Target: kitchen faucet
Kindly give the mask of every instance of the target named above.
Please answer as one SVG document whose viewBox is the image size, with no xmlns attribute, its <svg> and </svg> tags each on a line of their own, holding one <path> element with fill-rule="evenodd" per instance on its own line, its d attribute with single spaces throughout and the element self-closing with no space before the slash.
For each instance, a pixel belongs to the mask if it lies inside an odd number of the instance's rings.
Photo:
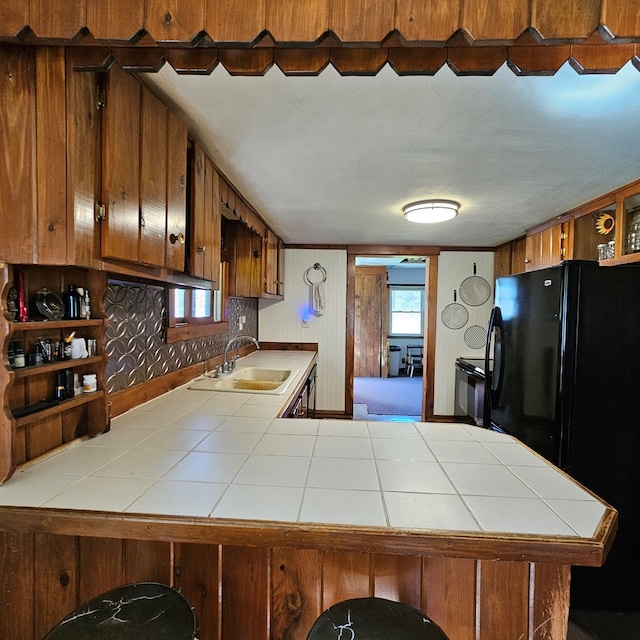
<svg viewBox="0 0 640 640">
<path fill-rule="evenodd" d="M 261 348 L 257 339 L 251 336 L 247 335 L 241 335 L 231 338 L 228 342 L 224 351 L 224 356 L 222 368 L 222 372 L 226 373 L 235 370 L 235 363 L 238 356 L 234 356 L 231 363 L 228 360 L 228 354 L 230 346 L 235 342 L 244 339 L 253 342 L 258 350 Z"/>
</svg>

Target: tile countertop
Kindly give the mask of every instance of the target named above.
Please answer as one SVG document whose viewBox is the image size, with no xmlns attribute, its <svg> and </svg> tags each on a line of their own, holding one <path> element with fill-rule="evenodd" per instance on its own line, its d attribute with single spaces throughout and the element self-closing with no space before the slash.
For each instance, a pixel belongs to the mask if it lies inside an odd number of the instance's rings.
<svg viewBox="0 0 640 640">
<path fill-rule="evenodd" d="M 466 424 L 412 423 L 276 418 L 287 399 L 282 396 L 190 390 L 189 383 L 113 419 L 111 432 L 81 442 L 19 471 L 0 488 L 0 506 L 23 506 L 234 519 L 318 523 L 419 530 L 440 530 L 592 538 L 596 533 L 607 506 L 511 437 Z M 315 353 L 256 351 L 239 361 L 239 366 L 266 366 L 299 369 L 301 377 Z"/>
</svg>

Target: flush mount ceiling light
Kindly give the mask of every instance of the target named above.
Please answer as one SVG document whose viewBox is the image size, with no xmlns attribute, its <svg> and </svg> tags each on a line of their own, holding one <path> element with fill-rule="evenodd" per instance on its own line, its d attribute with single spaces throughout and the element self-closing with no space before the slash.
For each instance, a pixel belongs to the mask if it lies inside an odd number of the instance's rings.
<svg viewBox="0 0 640 640">
<path fill-rule="evenodd" d="M 447 200 L 427 200 L 411 203 L 403 207 L 403 212 L 404 216 L 408 221 L 420 223 L 432 223 L 445 221 L 454 218 L 457 214 L 460 206 L 458 202 Z"/>
</svg>

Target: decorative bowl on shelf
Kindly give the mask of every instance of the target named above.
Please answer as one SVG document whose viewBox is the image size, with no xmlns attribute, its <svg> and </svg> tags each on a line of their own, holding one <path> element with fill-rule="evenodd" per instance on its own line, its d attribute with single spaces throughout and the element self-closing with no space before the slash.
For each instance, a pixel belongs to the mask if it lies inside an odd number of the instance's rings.
<svg viewBox="0 0 640 640">
<path fill-rule="evenodd" d="M 39 313 L 48 320 L 61 320 L 64 315 L 64 303 L 59 295 L 44 288 L 36 293 L 35 301 L 36 307 Z"/>
</svg>

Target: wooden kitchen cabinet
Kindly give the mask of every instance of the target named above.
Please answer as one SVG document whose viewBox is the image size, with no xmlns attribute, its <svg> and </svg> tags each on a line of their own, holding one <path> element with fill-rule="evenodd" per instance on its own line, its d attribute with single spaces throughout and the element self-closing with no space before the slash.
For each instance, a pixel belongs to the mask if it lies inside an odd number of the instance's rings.
<svg viewBox="0 0 640 640">
<path fill-rule="evenodd" d="M 228 295 L 232 297 L 242 297 L 259 298 L 262 293 L 262 261 L 263 239 L 241 222 L 228 219 L 224 221 L 226 253 L 229 265 L 229 280 Z"/>
<path fill-rule="evenodd" d="M 186 126 L 149 90 L 130 74 L 114 63 L 105 80 L 105 105 L 103 111 L 103 201 L 106 216 L 102 223 L 101 243 L 102 257 L 183 271 L 186 224 L 186 177 L 187 133 Z"/>
<path fill-rule="evenodd" d="M 0 344 L 4 358 L 0 370 L 0 405 L 5 408 L 0 415 L 0 483 L 9 478 L 18 465 L 38 457 L 77 438 L 87 435 L 95 436 L 105 431 L 109 424 L 107 393 L 104 386 L 104 374 L 106 359 L 103 345 L 106 322 L 102 301 L 106 286 L 106 273 L 98 271 L 71 267 L 13 266 L 3 264 L 0 270 L 0 289 L 3 293 L 0 326 Z M 79 320 L 45 320 L 37 311 L 33 303 L 36 292 L 44 288 L 56 293 L 65 289 L 69 283 L 88 288 L 91 296 L 91 318 Z M 54 360 L 40 364 L 29 364 L 28 355 L 34 352 L 36 343 L 40 340 L 61 341 L 72 332 L 78 337 L 96 340 L 97 352 L 94 356 L 80 359 Z M 41 406 L 35 411 L 29 412 L 35 403 L 54 400 L 57 374 L 68 369 L 78 376 L 81 383 L 83 374 L 96 373 L 99 390 L 89 393 L 84 393 L 48 406 Z M 8 289 L 17 277 L 18 270 L 22 272 L 29 309 L 29 322 L 10 321 L 6 318 Z M 23 345 L 27 361 L 24 367 L 10 368 L 8 355 L 10 343 Z"/>
<path fill-rule="evenodd" d="M 221 241 L 220 190 L 220 177 L 212 162 L 198 143 L 193 143 L 191 162 L 191 235 L 189 241 L 189 270 L 192 276 L 205 279 L 213 282 L 215 289 L 219 287 L 219 280 L 221 256 Z"/>
<path fill-rule="evenodd" d="M 535 232 L 526 235 L 525 251 L 526 253 L 525 262 L 525 270 L 530 271 L 552 266 L 560 263 L 565 257 L 565 223 L 558 223 Z"/>
<path fill-rule="evenodd" d="M 284 298 L 284 243 L 268 228 L 266 228 L 263 243 L 263 297 L 274 298 Z"/>
</svg>

